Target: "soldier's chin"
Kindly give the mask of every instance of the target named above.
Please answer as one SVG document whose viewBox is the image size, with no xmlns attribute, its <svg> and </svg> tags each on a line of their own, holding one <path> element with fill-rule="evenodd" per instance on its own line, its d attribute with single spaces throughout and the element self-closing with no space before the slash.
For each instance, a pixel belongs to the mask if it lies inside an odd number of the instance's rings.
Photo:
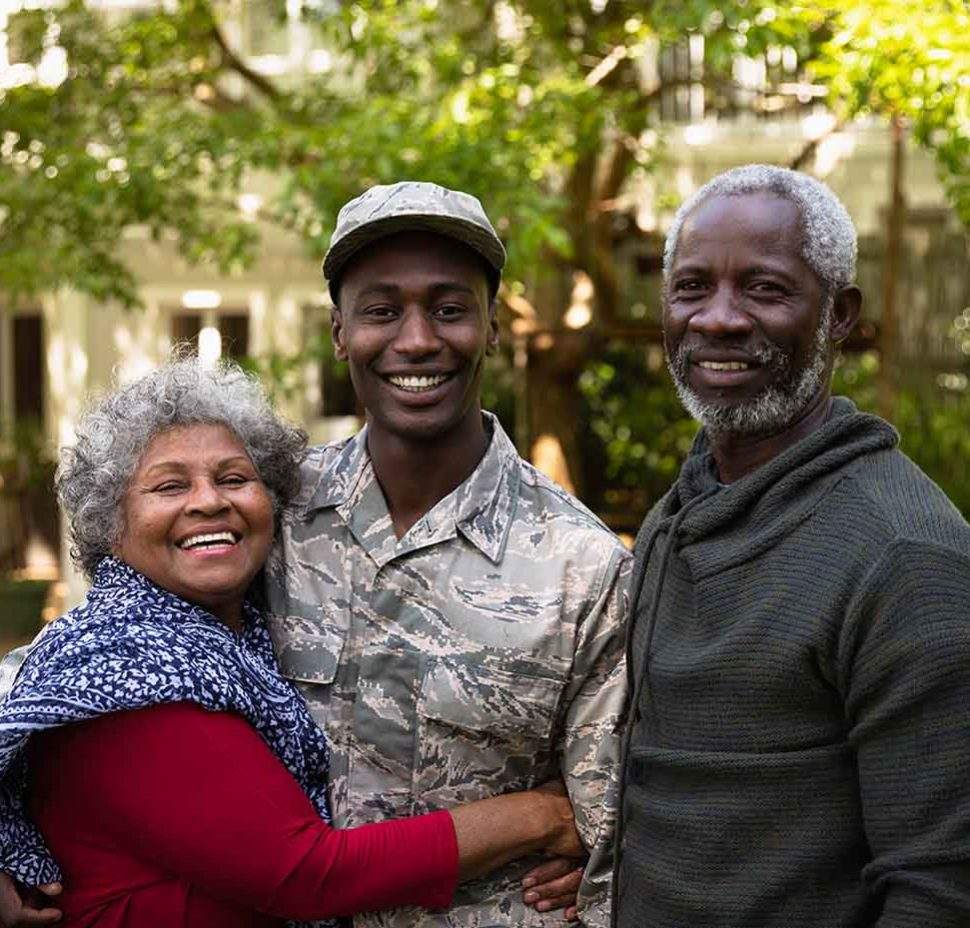
<svg viewBox="0 0 970 928">
<path fill-rule="evenodd" d="M 411 441 L 418 442 L 433 442 L 440 439 L 456 428 L 457 424 L 453 416 L 445 415 L 443 410 L 436 406 L 409 410 L 407 415 L 401 417 L 397 425 L 399 431 Z"/>
</svg>

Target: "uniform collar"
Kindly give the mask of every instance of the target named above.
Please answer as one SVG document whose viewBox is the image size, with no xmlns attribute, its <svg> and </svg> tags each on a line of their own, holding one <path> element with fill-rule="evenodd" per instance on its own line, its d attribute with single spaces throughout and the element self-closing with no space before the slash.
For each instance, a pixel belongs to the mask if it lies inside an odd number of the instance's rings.
<svg viewBox="0 0 970 928">
<path fill-rule="evenodd" d="M 302 515 L 307 516 L 314 511 L 341 505 L 350 499 L 366 472 L 370 471 L 370 460 L 366 445 L 367 429 L 366 425 L 351 438 L 347 440 L 323 470 L 311 496 L 303 508 Z"/>
<path fill-rule="evenodd" d="M 471 475 L 449 495 L 437 503 L 399 542 L 409 550 L 452 537 L 458 531 L 495 564 L 501 560 L 518 502 L 521 473 L 518 453 L 494 415 L 483 411 L 486 428 L 492 435 L 485 454 Z M 351 518 L 353 506 L 377 483 L 366 444 L 367 430 L 366 426 L 342 447 L 323 472 L 303 511 L 304 519 L 317 510 L 336 507 L 347 521 Z"/>
</svg>

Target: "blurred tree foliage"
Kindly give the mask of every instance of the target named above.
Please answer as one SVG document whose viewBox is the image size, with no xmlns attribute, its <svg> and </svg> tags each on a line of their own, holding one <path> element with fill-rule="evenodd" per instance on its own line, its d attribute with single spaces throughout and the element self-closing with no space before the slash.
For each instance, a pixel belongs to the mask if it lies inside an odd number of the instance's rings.
<svg viewBox="0 0 970 928">
<path fill-rule="evenodd" d="M 632 176 L 655 165 L 660 126 L 656 100 L 671 85 L 704 83 L 710 113 L 737 109 L 734 60 L 784 46 L 796 50 L 806 78 L 827 87 L 830 105 L 843 122 L 870 113 L 907 118 L 920 142 L 935 151 L 948 190 L 964 221 L 970 223 L 970 179 L 968 141 L 970 14 L 964 0 L 814 0 L 810 3 L 769 0 L 498 0 L 304 0 L 301 14 L 330 67 L 321 73 L 298 70 L 273 78 L 249 66 L 232 36 L 230 0 L 170 0 L 132 14 L 90 9 L 82 0 L 68 0 L 50 11 L 27 11 L 10 18 L 11 49 L 36 66 L 38 79 L 0 90 L 0 290 L 14 295 L 69 286 L 100 299 L 137 305 L 136 267 L 124 262 L 120 245 L 126 227 L 140 226 L 190 259 L 232 273 L 257 255 L 260 224 L 249 221 L 238 200 L 255 178 L 277 179 L 257 218 L 296 232 L 316 258 L 324 251 L 338 207 L 368 184 L 410 177 L 475 191 L 483 197 L 510 252 L 507 299 L 527 299 L 534 331 L 560 331 L 570 283 L 581 270 L 593 284 L 592 321 L 570 351 L 558 344 L 530 369 L 529 421 L 558 437 L 570 462 L 581 460 L 572 407 L 576 381 L 603 333 L 623 314 L 617 230 L 639 234 L 620 197 Z M 647 48 L 688 36 L 704 37 L 704 67 L 701 76 L 659 78 L 644 66 Z M 774 109 L 804 107 L 805 99 L 772 87 Z M 292 1 L 268 0 L 268 9 L 281 26 Z"/>
<path fill-rule="evenodd" d="M 922 378 L 912 372 L 898 390 L 893 424 L 901 434 L 900 447 L 924 472 L 940 486 L 966 517 L 970 519 L 970 481 L 966 464 L 970 459 L 970 394 L 967 390 L 967 377 L 958 374 L 940 375 L 943 381 L 956 381 L 955 388 L 947 388 L 933 378 Z M 850 396 L 862 410 L 877 412 L 877 378 L 879 370 L 879 356 L 873 352 L 842 358 L 835 371 L 834 392 Z"/>
<path fill-rule="evenodd" d="M 613 340 L 600 355 L 587 364 L 579 379 L 583 404 L 582 415 L 589 425 L 584 452 L 588 465 L 587 501 L 599 512 L 606 514 L 617 527 L 634 528 L 648 507 L 667 490 L 676 477 L 697 430 L 697 424 L 686 414 L 673 388 L 665 367 L 658 359 L 659 347 L 648 349 Z"/>
<path fill-rule="evenodd" d="M 778 3 L 773 0 L 663 0 L 647 5 L 629 0 L 504 0 L 375 0 L 307 2 L 302 13 L 333 60 L 329 72 L 274 80 L 249 68 L 228 37 L 225 6 L 217 0 L 177 0 L 128 15 L 106 15 L 74 0 L 49 11 L 26 11 L 10 19 L 11 46 L 39 67 L 40 80 L 0 91 L 0 204 L 0 288 L 16 293 L 67 285 L 100 298 L 138 301 L 130 266 L 119 263 L 117 246 L 126 225 L 145 225 L 155 237 L 171 238 L 185 256 L 230 270 L 254 258 L 257 229 L 240 214 L 236 198 L 253 172 L 272 172 L 282 185 L 261 216 L 300 232 L 314 256 L 324 249 L 338 205 L 371 182 L 423 176 L 483 194 L 510 247 L 512 280 L 522 279 L 538 257 L 551 254 L 591 274 L 600 313 L 614 312 L 615 284 L 608 239 L 611 203 L 634 168 L 651 164 L 653 143 L 643 133 L 657 117 L 648 105 L 661 90 L 640 67 L 645 42 L 705 36 L 705 82 L 713 92 L 731 90 L 733 58 L 775 46 L 793 46 L 811 77 L 830 87 L 832 107 L 846 120 L 871 111 L 911 118 L 919 141 L 933 148 L 961 216 L 970 223 L 970 90 L 965 62 L 970 58 L 970 13 L 963 0 Z M 286 0 L 272 0 L 271 9 L 282 23 Z"/>
<path fill-rule="evenodd" d="M 871 0 L 853 5 L 824 1 L 830 12 L 840 7 L 830 38 L 823 44 L 819 58 L 812 64 L 812 73 L 828 86 L 832 108 L 846 120 L 865 112 L 901 117 L 911 124 L 915 138 L 935 153 L 949 197 L 964 225 L 970 226 L 970 31 L 970 6 L 963 0 L 941 3 L 902 3 L 895 0 Z"/>
</svg>

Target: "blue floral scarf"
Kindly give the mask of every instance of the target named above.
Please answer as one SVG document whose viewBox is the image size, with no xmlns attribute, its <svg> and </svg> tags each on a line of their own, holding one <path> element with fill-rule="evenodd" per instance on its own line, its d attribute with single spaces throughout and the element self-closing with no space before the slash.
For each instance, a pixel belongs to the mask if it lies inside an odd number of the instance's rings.
<svg viewBox="0 0 970 928">
<path fill-rule="evenodd" d="M 61 879 L 59 869 L 25 810 L 26 778 L 25 745 L 32 734 L 105 714 L 188 700 L 212 711 L 231 711 L 247 719 L 301 785 L 323 820 L 330 822 L 326 791 L 329 756 L 325 738 L 313 720 L 302 697 L 279 673 L 269 636 L 259 611 L 247 602 L 243 633 L 237 634 L 201 608 L 185 602 L 120 561 L 107 557 L 99 566 L 85 603 L 54 622 L 31 650 L 6 701 L 0 707 L 0 869 L 32 887 Z"/>
</svg>

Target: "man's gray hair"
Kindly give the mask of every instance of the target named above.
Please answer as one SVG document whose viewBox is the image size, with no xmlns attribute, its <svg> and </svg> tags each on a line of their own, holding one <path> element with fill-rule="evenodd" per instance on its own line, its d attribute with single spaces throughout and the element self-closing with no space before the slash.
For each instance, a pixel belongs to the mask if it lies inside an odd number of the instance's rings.
<svg viewBox="0 0 970 928">
<path fill-rule="evenodd" d="M 123 532 L 122 503 L 133 474 L 144 451 L 155 436 L 170 429 L 193 424 L 224 424 L 239 438 L 271 496 L 276 517 L 299 490 L 299 468 L 308 438 L 302 430 L 284 421 L 275 412 L 258 380 L 230 362 L 206 369 L 194 359 L 180 359 L 170 363 L 132 383 L 109 392 L 87 411 L 76 428 L 76 445 L 62 449 L 56 480 L 58 499 L 70 522 L 71 557 L 90 579 L 100 561 L 111 553 Z"/>
<path fill-rule="evenodd" d="M 688 216 L 703 202 L 716 196 L 736 196 L 755 193 L 770 193 L 793 202 L 799 211 L 802 224 L 802 257 L 830 293 L 834 293 L 852 283 L 855 275 L 857 244 L 855 227 L 844 206 L 826 185 L 803 173 L 765 164 L 749 164 L 732 169 L 715 177 L 693 194 L 678 210 L 666 238 L 663 259 L 664 280 L 669 275 L 682 227 Z"/>
</svg>

